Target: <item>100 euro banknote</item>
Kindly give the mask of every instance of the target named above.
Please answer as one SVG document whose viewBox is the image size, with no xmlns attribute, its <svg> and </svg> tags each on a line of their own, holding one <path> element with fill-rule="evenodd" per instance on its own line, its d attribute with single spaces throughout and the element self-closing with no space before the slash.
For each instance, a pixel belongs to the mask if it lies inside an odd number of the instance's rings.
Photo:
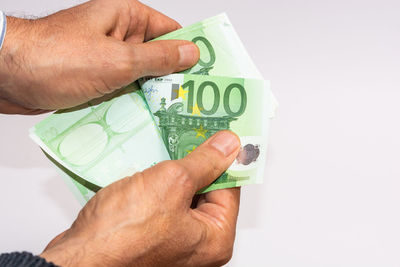
<svg viewBox="0 0 400 267">
<path fill-rule="evenodd" d="M 262 75 L 255 65 L 226 14 L 222 14 L 209 18 L 189 26 L 167 34 L 157 38 L 154 40 L 164 40 L 175 39 L 192 41 L 200 48 L 200 60 L 195 66 L 181 73 L 203 75 L 226 76 L 230 77 L 247 78 L 263 79 Z M 278 102 L 270 90 L 269 104 L 268 104 L 270 117 L 273 117 L 278 106 Z"/>
<path fill-rule="evenodd" d="M 142 89 L 150 109 L 160 130 L 164 142 L 171 158 L 175 160 L 183 158 L 194 150 L 207 139 L 220 130 L 231 130 L 239 136 L 242 144 L 241 150 L 236 160 L 226 173 L 219 178 L 210 186 L 201 191 L 206 192 L 218 189 L 258 183 L 262 182 L 263 178 L 267 147 L 270 110 L 271 96 L 268 82 L 262 80 L 225 77 L 182 74 L 173 74 L 166 76 L 143 81 Z"/>
</svg>

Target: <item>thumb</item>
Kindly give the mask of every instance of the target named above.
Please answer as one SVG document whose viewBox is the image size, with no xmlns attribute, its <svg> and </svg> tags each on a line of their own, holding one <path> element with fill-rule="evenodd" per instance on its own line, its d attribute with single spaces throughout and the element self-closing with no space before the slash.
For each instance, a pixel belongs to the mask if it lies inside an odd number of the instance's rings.
<svg viewBox="0 0 400 267">
<path fill-rule="evenodd" d="M 240 141 L 237 135 L 229 131 L 221 131 L 210 138 L 191 153 L 183 159 L 179 160 L 179 164 L 183 166 L 185 170 L 189 172 L 188 176 L 191 178 L 193 186 L 193 193 L 209 185 L 219 177 L 223 172 L 227 170 L 237 156 L 240 149 Z"/>
<path fill-rule="evenodd" d="M 151 76 L 160 76 L 182 71 L 191 67 L 197 63 L 200 55 L 199 48 L 192 42 L 181 40 L 164 40 L 162 41 L 154 41 L 146 43 L 134 45 L 134 58 L 135 70 L 137 71 L 138 77 Z"/>
<path fill-rule="evenodd" d="M 160 195 L 162 191 L 171 194 L 180 194 L 186 201 L 189 206 L 196 192 L 215 181 L 223 172 L 227 170 L 239 153 L 240 147 L 240 141 L 237 135 L 230 131 L 225 130 L 217 133 L 208 139 L 191 153 L 184 158 L 179 160 L 175 160 L 165 161 L 143 171 L 141 175 L 146 184 Z M 155 190 L 154 185 L 158 185 L 159 190 Z"/>
</svg>

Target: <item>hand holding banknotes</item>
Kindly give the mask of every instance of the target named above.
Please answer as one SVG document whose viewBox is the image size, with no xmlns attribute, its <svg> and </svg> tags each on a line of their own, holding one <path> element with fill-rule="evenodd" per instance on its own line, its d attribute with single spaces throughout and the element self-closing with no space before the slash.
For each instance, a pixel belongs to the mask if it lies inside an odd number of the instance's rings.
<svg viewBox="0 0 400 267">
<path fill-rule="evenodd" d="M 198 49 L 191 41 L 169 40 L 143 43 L 156 37 L 180 28 L 179 24 L 170 18 L 135 0 L 94 0 L 40 19 L 32 20 L 7 17 L 8 26 L 5 42 L 0 54 L 0 113 L 36 113 L 42 111 L 72 107 L 109 93 L 128 84 L 141 77 L 149 75 L 163 75 L 187 69 L 196 63 L 199 57 Z"/>
<path fill-rule="evenodd" d="M 103 189 L 92 198 L 80 213 L 71 228 L 54 239 L 48 246 L 41 256 L 60 266 L 221 266 L 231 258 L 240 198 L 240 188 L 219 190 L 202 195 L 196 203 L 191 203 L 196 192 L 216 179 L 229 167 L 239 152 L 240 144 L 238 137 L 227 130 L 216 134 L 184 159 L 164 162 L 137 174 L 119 181 Z"/>
<path fill-rule="evenodd" d="M 261 183 L 263 179 L 269 122 L 276 106 L 268 85 L 251 59 L 226 15 L 221 14 L 175 31 L 181 26 L 173 20 L 135 0 L 94 0 L 35 21 L 9 17 L 6 39 L 0 54 L 0 113 L 34 114 L 56 109 L 64 109 L 51 115 L 31 129 L 30 137 L 39 145 L 84 206 L 71 227 L 51 241 L 41 256 L 59 266 L 221 266 L 231 259 L 240 199 L 240 186 Z M 164 75 L 179 72 L 171 75 L 136 81 L 139 77 Z"/>
</svg>

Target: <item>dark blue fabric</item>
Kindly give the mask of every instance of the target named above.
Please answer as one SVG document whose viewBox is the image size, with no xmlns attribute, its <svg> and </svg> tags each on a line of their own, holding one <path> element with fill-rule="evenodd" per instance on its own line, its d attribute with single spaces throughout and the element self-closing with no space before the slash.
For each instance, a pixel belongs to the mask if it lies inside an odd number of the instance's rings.
<svg viewBox="0 0 400 267">
<path fill-rule="evenodd" d="M 50 263 L 46 262 L 46 260 L 38 256 L 34 256 L 33 254 L 26 252 L 15 252 L 11 253 L 8 253 L 0 254 L 0 267 L 58 267 L 52 263 Z"/>
</svg>

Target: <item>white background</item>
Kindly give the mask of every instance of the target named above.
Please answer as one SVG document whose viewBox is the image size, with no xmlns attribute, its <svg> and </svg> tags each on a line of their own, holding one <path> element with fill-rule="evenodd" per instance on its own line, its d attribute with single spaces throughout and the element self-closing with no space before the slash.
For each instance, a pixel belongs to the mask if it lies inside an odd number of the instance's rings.
<svg viewBox="0 0 400 267">
<path fill-rule="evenodd" d="M 256 63 L 266 78 L 272 81 L 273 90 L 280 103 L 278 115 L 272 125 L 269 155 L 264 185 L 244 187 L 234 256 L 229 266 L 400 266 L 400 128 L 399 124 L 400 104 L 400 32 L 400 1 L 380 0 L 293 1 L 283 0 L 210 1 L 146 0 L 148 4 L 186 25 L 226 11 Z M 70 225 L 81 207 L 35 144 L 27 138 L 28 129 L 44 117 L 0 116 L 1 133 L 0 144 L 0 251 L 28 250 L 38 254 L 50 239 Z M 19 15 L 43 15 L 76 4 L 76 0 L 1 0 L 0 9 Z"/>
</svg>

